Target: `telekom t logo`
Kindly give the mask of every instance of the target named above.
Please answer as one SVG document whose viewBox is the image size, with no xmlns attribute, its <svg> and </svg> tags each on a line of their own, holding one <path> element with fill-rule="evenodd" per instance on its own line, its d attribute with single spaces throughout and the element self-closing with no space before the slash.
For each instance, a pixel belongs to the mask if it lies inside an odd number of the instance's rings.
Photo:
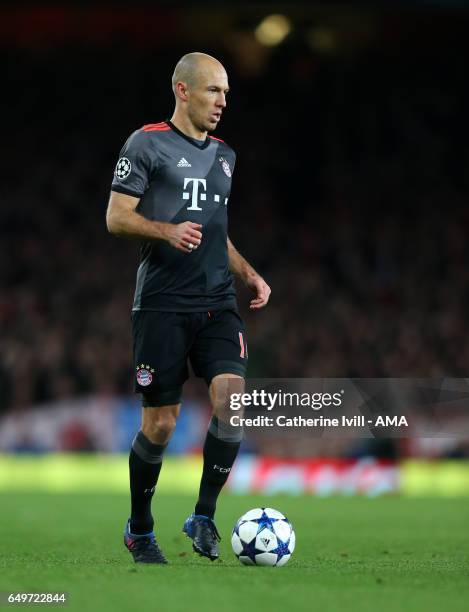
<svg viewBox="0 0 469 612">
<path fill-rule="evenodd" d="M 206 179 L 190 178 L 184 178 L 184 190 L 192 182 L 192 192 L 191 205 L 186 210 L 195 210 L 200 211 L 203 209 L 198 206 L 199 190 L 199 184 L 201 184 L 205 192 L 206 190 Z M 187 201 L 190 197 L 190 193 L 187 191 L 183 191 L 183 199 Z M 206 201 L 206 193 L 200 193 L 200 201 Z"/>
<path fill-rule="evenodd" d="M 192 183 L 192 194 L 188 191 L 183 191 L 182 196 L 185 201 L 191 199 L 191 205 L 187 207 L 187 210 L 198 211 L 202 211 L 202 208 L 198 206 L 199 197 L 201 201 L 207 201 L 207 193 L 201 192 L 199 196 L 199 183 L 205 192 L 207 191 L 206 179 L 192 178 L 184 178 L 184 190 Z M 218 194 L 213 194 L 213 203 L 220 203 L 222 197 Z M 228 197 L 224 197 L 224 203 L 226 207 L 228 201 Z"/>
</svg>

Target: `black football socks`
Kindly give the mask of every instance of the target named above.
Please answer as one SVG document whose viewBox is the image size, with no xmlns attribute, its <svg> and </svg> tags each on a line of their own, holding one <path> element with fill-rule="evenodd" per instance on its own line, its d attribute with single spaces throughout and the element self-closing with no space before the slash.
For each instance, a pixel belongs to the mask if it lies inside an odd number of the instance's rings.
<svg viewBox="0 0 469 612">
<path fill-rule="evenodd" d="M 154 522 L 151 512 L 151 503 L 160 472 L 164 452 L 166 445 L 152 444 L 140 430 L 133 441 L 129 459 L 131 503 L 130 534 L 140 535 L 150 533 L 153 529 Z"/>
<path fill-rule="evenodd" d="M 217 499 L 223 487 L 226 482 L 239 450 L 242 437 L 242 429 L 231 427 L 213 416 L 210 422 L 203 450 L 203 470 L 199 493 L 199 497 L 194 514 L 207 516 L 213 518 L 215 511 Z"/>
</svg>

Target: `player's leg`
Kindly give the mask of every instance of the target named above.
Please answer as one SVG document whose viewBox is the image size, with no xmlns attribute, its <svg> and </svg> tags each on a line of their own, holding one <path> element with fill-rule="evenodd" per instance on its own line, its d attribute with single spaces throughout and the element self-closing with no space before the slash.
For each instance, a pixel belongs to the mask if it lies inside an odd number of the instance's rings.
<svg viewBox="0 0 469 612">
<path fill-rule="evenodd" d="M 198 500 L 193 514 L 207 516 L 212 519 L 215 513 L 217 499 L 228 478 L 239 450 L 242 438 L 242 428 L 230 425 L 229 398 L 231 393 L 244 393 L 244 379 L 236 374 L 228 373 L 223 373 L 214 377 L 210 383 L 209 390 L 213 413 L 208 429 L 203 449 L 203 471 L 200 486 Z"/>
<path fill-rule="evenodd" d="M 134 438 L 130 452 L 129 463 L 131 501 L 130 532 L 135 535 L 147 534 L 153 530 L 154 522 L 151 511 L 151 504 L 158 480 L 162 464 L 164 452 L 175 427 L 180 408 L 180 403 L 166 406 L 155 407 L 147 406 L 142 407 L 142 422 L 141 429 Z"/>
<path fill-rule="evenodd" d="M 153 563 L 166 563 L 156 541 L 153 531 L 154 520 L 151 511 L 151 505 L 161 470 L 164 452 L 174 429 L 179 412 L 183 384 L 187 377 L 187 344 L 185 319 L 176 313 L 150 312 L 138 312 L 133 314 L 134 353 L 136 369 L 135 390 L 142 394 L 142 417 L 141 428 L 133 440 L 129 458 L 129 468 L 131 503 L 131 515 L 125 527 L 124 543 L 132 554 L 136 562 Z"/>
<path fill-rule="evenodd" d="M 244 326 L 237 312 L 232 310 L 210 313 L 206 325 L 201 329 L 190 356 L 196 374 L 203 376 L 208 384 L 213 413 L 204 444 L 203 455 L 204 462 L 198 500 L 194 512 L 186 521 L 183 530 L 193 541 L 193 547 L 195 551 L 213 560 L 219 556 L 218 545 L 219 535 L 213 522 L 218 497 L 227 480 L 240 446 L 242 435 L 242 429 L 230 425 L 229 400 L 231 393 L 242 393 L 244 389 L 244 379 L 247 363 Z"/>
<path fill-rule="evenodd" d="M 198 500 L 193 513 L 185 522 L 183 530 L 193 541 L 193 548 L 196 552 L 213 560 L 217 559 L 219 555 L 218 543 L 220 536 L 215 526 L 214 517 L 218 497 L 229 476 L 240 447 L 242 436 L 242 428 L 231 426 L 229 422 L 229 398 L 231 393 L 242 393 L 244 389 L 244 378 L 236 374 L 228 373 L 222 373 L 214 377 L 211 382 L 209 388 L 213 411 L 203 448 L 203 470 L 200 484 Z"/>
<path fill-rule="evenodd" d="M 180 402 L 162 406 L 155 406 L 156 400 L 148 395 L 143 401 L 141 429 L 134 438 L 129 457 L 129 471 L 131 502 L 131 514 L 126 526 L 124 537 L 125 545 L 132 555 L 135 562 L 163 564 L 167 562 L 156 540 L 153 530 L 154 522 L 151 510 L 152 499 L 154 495 L 162 465 L 164 452 L 176 425 L 176 421 L 180 410 Z"/>
</svg>

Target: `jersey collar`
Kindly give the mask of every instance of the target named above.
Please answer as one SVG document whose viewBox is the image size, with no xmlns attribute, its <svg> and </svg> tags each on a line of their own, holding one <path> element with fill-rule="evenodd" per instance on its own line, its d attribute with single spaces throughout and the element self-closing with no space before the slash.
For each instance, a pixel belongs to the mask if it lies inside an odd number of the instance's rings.
<svg viewBox="0 0 469 612">
<path fill-rule="evenodd" d="M 210 143 L 210 139 L 207 134 L 205 141 L 200 141 L 196 139 L 190 137 L 185 134 L 174 125 L 170 120 L 166 120 L 166 122 L 171 129 L 191 144 L 199 149 L 205 149 Z"/>
</svg>

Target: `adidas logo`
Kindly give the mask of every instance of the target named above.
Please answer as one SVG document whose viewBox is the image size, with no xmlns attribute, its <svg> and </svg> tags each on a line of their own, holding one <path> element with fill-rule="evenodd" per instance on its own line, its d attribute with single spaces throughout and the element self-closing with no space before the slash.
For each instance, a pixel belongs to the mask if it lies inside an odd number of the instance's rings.
<svg viewBox="0 0 469 612">
<path fill-rule="evenodd" d="M 191 165 L 184 157 L 178 162 L 177 167 L 191 167 Z"/>
</svg>

